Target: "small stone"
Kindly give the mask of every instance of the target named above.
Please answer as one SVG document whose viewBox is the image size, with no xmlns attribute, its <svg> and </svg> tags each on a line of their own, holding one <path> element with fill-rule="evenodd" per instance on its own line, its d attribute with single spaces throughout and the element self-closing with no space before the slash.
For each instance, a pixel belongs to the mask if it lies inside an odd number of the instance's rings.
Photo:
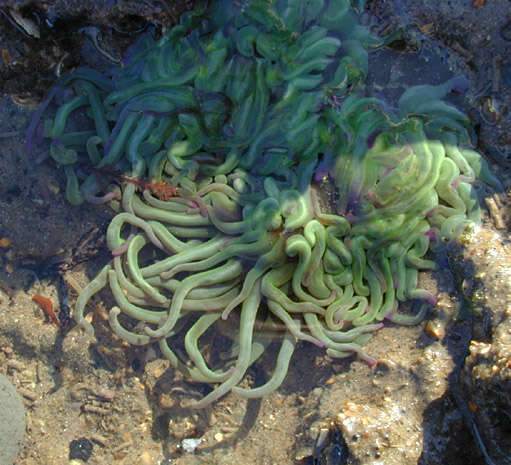
<svg viewBox="0 0 511 465">
<path fill-rule="evenodd" d="M 188 418 L 184 418 L 177 421 L 171 419 L 169 423 L 169 434 L 175 438 L 179 440 L 196 435 L 196 425 Z"/>
<path fill-rule="evenodd" d="M 22 400 L 14 387 L 6 377 L 0 374 L 0 464 L 11 464 L 15 459 L 22 445 L 25 432 L 25 412 Z"/>
<path fill-rule="evenodd" d="M 193 453 L 198 446 L 201 442 L 201 439 L 187 438 L 186 438 L 182 440 L 182 448 L 185 453 Z"/>
<path fill-rule="evenodd" d="M 172 408 L 175 404 L 175 400 L 172 396 L 167 393 L 161 393 L 159 397 L 159 403 L 160 407 L 167 409 L 168 409 Z"/>
<path fill-rule="evenodd" d="M 93 448 L 93 444 L 86 438 L 79 438 L 81 439 L 71 441 L 69 448 L 70 450 L 69 455 L 69 459 L 80 459 L 86 463 L 92 454 Z"/>
<path fill-rule="evenodd" d="M 54 183 L 53 182 L 49 182 L 47 185 L 49 191 L 55 195 L 59 194 L 60 192 L 60 187 Z"/>
<path fill-rule="evenodd" d="M 425 331 L 426 335 L 430 337 L 431 338 L 439 340 L 443 339 L 445 336 L 445 325 L 441 322 L 437 320 L 431 320 L 426 324 Z"/>
<path fill-rule="evenodd" d="M 6 248 L 10 246 L 12 242 L 11 241 L 10 239 L 6 237 L 2 237 L 0 240 L 0 248 Z"/>
<path fill-rule="evenodd" d="M 140 461 L 141 465 L 152 465 L 154 462 L 154 460 L 150 453 L 147 451 L 143 451 L 140 457 Z"/>
</svg>

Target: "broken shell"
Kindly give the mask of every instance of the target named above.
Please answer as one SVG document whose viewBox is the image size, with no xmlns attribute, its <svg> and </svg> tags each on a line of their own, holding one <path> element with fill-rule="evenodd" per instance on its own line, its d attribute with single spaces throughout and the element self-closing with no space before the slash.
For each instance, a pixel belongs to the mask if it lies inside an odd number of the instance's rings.
<svg viewBox="0 0 511 465">
<path fill-rule="evenodd" d="M 38 26 L 35 22 L 28 18 L 23 17 L 19 12 L 13 9 L 9 9 L 9 13 L 12 19 L 29 35 L 38 39 L 40 38 L 40 31 Z"/>
<path fill-rule="evenodd" d="M 429 320 L 425 328 L 425 332 L 427 336 L 433 339 L 442 340 L 445 336 L 445 324 L 438 320 Z"/>
<path fill-rule="evenodd" d="M 500 100 L 495 97 L 491 96 L 483 97 L 480 112 L 481 116 L 486 123 L 492 125 L 499 121 L 503 115 L 507 112 L 507 106 Z"/>
</svg>

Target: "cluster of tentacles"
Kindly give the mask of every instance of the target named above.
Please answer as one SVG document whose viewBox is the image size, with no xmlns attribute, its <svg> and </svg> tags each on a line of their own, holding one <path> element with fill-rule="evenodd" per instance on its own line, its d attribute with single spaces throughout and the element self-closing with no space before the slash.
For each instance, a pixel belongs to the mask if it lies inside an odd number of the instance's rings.
<svg viewBox="0 0 511 465">
<path fill-rule="evenodd" d="M 324 348 L 332 358 L 356 354 L 372 365 L 376 362 L 360 348 L 386 320 L 401 324 L 416 324 L 436 297 L 417 287 L 418 273 L 436 265 L 425 257 L 433 241 L 453 238 L 481 216 L 473 184 L 477 177 L 496 187 L 498 183 L 479 154 L 472 150 L 467 116 L 441 100 L 452 90 L 466 85 L 458 77 L 438 86 L 417 86 L 405 91 L 392 113 L 377 99 L 360 95 L 367 70 L 367 49 L 385 44 L 358 23 L 358 16 L 349 1 L 255 0 L 241 3 L 219 0 L 210 10 L 187 13 L 177 26 L 159 40 L 144 35 L 129 51 L 124 65 L 105 76 L 86 68 L 60 79 L 47 101 L 64 98 L 54 119 L 46 122 L 42 135 L 50 139 L 50 155 L 66 170 L 69 202 L 113 200 L 118 210 L 106 233 L 113 259 L 78 297 L 74 319 L 92 335 L 93 327 L 85 320 L 85 308 L 92 295 L 108 285 L 118 305 L 110 310 L 111 329 L 130 344 L 143 345 L 158 342 L 162 353 L 195 381 L 220 385 L 193 406 L 202 407 L 231 391 L 246 397 L 259 397 L 275 390 L 283 381 L 297 341 L 307 341 Z M 200 337 L 221 319 L 235 321 L 233 358 L 214 368 L 201 351 Z M 251 364 L 261 356 L 270 341 L 269 333 L 282 342 L 273 373 L 265 384 L 250 389 L 239 386 Z M 65 132 L 70 113 L 83 107 L 93 126 L 89 131 Z M 125 174 L 120 197 L 102 184 L 102 173 L 113 167 Z M 412 312 L 398 312 L 399 303 L 411 300 L 418 304 Z M 30 129 L 29 140 L 39 136 L 37 118 L 47 105 L 43 106 Z M 184 330 L 185 359 L 175 342 Z"/>
</svg>

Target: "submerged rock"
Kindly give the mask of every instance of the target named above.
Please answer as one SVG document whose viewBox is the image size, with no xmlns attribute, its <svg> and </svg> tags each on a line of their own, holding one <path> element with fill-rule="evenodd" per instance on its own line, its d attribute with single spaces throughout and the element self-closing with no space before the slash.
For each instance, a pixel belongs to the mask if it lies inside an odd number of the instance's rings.
<svg viewBox="0 0 511 465">
<path fill-rule="evenodd" d="M 0 374 L 0 463 L 3 465 L 11 465 L 16 458 L 21 448 L 25 434 L 25 415 L 23 403 L 19 395 L 10 381 L 4 376 Z"/>
</svg>

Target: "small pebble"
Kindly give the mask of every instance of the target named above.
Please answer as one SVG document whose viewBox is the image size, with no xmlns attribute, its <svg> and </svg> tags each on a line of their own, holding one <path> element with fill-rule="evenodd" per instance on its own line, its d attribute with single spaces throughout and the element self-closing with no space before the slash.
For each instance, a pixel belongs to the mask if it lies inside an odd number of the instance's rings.
<svg viewBox="0 0 511 465">
<path fill-rule="evenodd" d="M 92 454 L 93 448 L 93 444 L 86 438 L 79 438 L 81 439 L 71 441 L 69 448 L 70 449 L 69 456 L 69 460 L 76 459 L 80 459 L 86 463 Z"/>
<path fill-rule="evenodd" d="M 152 465 L 154 462 L 153 458 L 149 452 L 147 451 L 143 451 L 140 457 L 140 461 L 141 465 Z"/>
<path fill-rule="evenodd" d="M 161 393 L 159 397 L 159 401 L 160 407 L 167 409 L 168 409 L 172 408 L 175 404 L 175 400 L 172 396 L 167 393 Z"/>
<path fill-rule="evenodd" d="M 10 239 L 6 237 L 2 237 L 0 240 L 0 248 L 6 248 L 10 246 L 11 245 L 11 241 Z"/>
<path fill-rule="evenodd" d="M 201 439 L 187 438 L 182 440 L 182 448 L 185 453 L 193 453 L 200 443 L 201 443 Z"/>
<path fill-rule="evenodd" d="M 26 427 L 24 406 L 22 400 L 14 387 L 6 377 L 0 374 L 0 464 L 12 464 L 22 446 Z"/>
<path fill-rule="evenodd" d="M 425 328 L 425 333 L 431 338 L 439 340 L 444 338 L 445 336 L 445 325 L 439 321 L 437 320 L 429 320 Z"/>
</svg>

